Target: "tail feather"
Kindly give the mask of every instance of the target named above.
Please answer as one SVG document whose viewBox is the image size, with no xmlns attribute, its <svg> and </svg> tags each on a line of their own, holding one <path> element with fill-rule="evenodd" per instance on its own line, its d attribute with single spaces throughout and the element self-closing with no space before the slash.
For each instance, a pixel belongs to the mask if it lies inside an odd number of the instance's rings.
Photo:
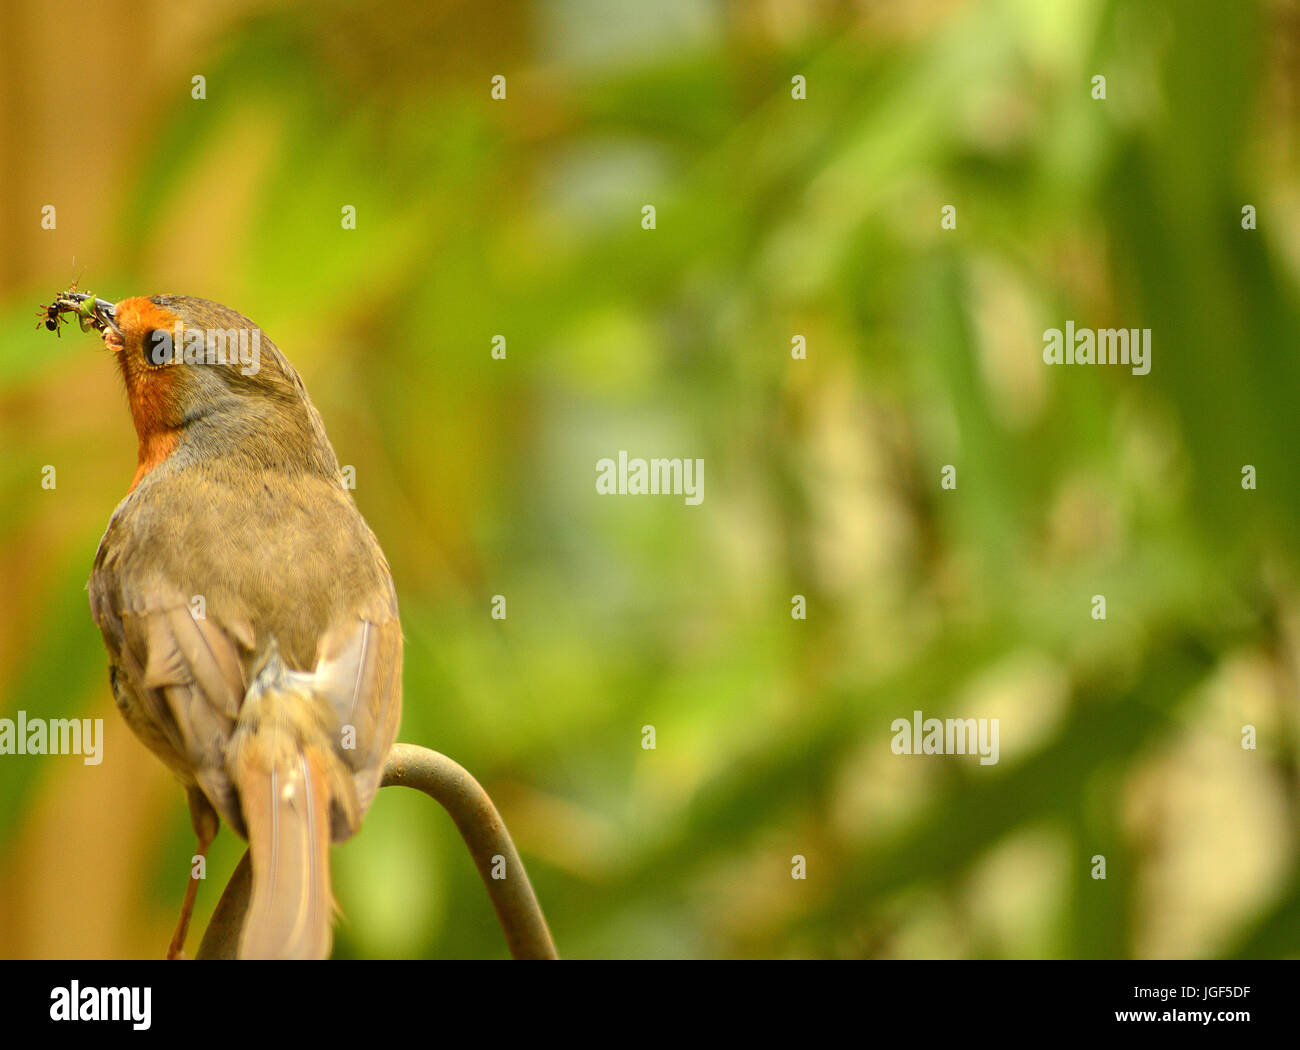
<svg viewBox="0 0 1300 1050">
<path fill-rule="evenodd" d="M 330 876 L 331 817 L 336 785 L 342 775 L 322 718 L 322 703 L 297 675 L 286 671 L 274 652 L 263 672 L 256 677 L 243 704 L 227 758 L 227 770 L 236 790 L 250 849 L 252 893 L 240 940 L 239 957 L 291 959 L 328 958 L 332 943 L 333 901 Z"/>
<path fill-rule="evenodd" d="M 253 879 L 251 901 L 240 940 L 240 958 L 327 959 L 332 946 L 331 925 L 333 906 L 329 869 L 330 807 L 327 776 L 317 755 L 299 751 L 296 764 L 247 769 L 238 780 L 250 845 Z"/>
</svg>

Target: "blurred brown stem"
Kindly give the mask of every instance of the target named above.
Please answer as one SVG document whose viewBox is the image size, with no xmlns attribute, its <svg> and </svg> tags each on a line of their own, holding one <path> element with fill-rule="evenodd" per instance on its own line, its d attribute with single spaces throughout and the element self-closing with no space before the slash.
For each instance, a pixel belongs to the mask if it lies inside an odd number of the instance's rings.
<svg viewBox="0 0 1300 1050">
<path fill-rule="evenodd" d="M 463 767 L 441 754 L 420 746 L 397 743 L 388 754 L 382 786 L 403 785 L 420 790 L 440 803 L 449 813 L 461 833 L 480 872 L 514 959 L 558 959 L 550 933 L 526 872 L 501 817 L 484 789 Z M 234 959 L 250 890 L 249 858 L 246 851 L 226 887 L 196 954 L 197 959 Z"/>
</svg>

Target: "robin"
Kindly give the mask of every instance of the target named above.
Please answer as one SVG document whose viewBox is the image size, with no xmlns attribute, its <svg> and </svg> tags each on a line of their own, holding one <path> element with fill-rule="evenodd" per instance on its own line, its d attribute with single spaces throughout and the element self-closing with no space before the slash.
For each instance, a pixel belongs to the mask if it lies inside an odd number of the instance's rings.
<svg viewBox="0 0 1300 1050">
<path fill-rule="evenodd" d="M 234 310 L 203 299 L 171 295 L 131 298 L 112 304 L 75 292 L 57 302 L 99 330 L 119 363 L 138 439 L 138 464 L 128 492 L 108 521 L 89 583 L 91 612 L 108 648 L 111 690 L 131 730 L 174 772 L 186 790 L 200 856 L 205 854 L 219 827 L 219 817 L 249 843 L 253 888 L 238 951 L 245 958 L 324 958 L 330 954 L 333 910 L 328 846 L 354 834 L 376 793 L 400 720 L 402 639 L 394 585 L 386 559 L 346 487 L 320 417 L 295 369 L 260 329 Z M 180 956 L 198 883 L 191 877 L 168 957 Z"/>
</svg>

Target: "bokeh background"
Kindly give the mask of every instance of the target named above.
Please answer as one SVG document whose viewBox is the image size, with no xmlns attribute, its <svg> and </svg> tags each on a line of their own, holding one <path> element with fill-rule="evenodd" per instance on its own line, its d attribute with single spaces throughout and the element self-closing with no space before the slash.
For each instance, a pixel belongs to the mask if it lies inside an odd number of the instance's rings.
<svg viewBox="0 0 1300 1050">
<path fill-rule="evenodd" d="M 0 956 L 159 957 L 166 948 L 193 846 L 183 794 L 117 718 L 84 589 L 97 541 L 134 470 L 135 440 L 114 366 L 95 337 L 38 330 L 36 308 L 72 282 L 109 299 L 173 291 L 227 302 L 263 326 L 302 371 L 396 576 L 407 641 L 403 736 L 463 762 L 493 793 L 525 858 L 562 954 L 574 957 L 1224 957 L 1300 955 L 1300 447 L 1300 154 L 1300 6 L 1293 0 L 882 0 L 875 2 L 560 0 L 532 3 L 51 3 L 5 3 L 0 85 L 0 716 L 104 718 L 105 760 L 0 756 Z M 452 823 L 421 795 L 387 789 L 355 839 L 335 851 L 339 957 L 501 957 L 505 943 Z M 596 496 L 595 460 L 618 453 L 705 459 L 705 503 Z M 1001 719 L 1001 762 L 893 756 L 889 723 L 913 712 Z M 1042 332 L 1065 323 L 1154 329 L 1152 372 L 1043 366 Z M 214 848 L 191 950 L 243 845 L 226 829 Z M 492 594 L 507 596 L 508 619 L 490 619 Z M 791 595 L 807 596 L 808 620 L 791 619 Z M 1092 620 L 1092 595 L 1107 596 L 1108 619 Z"/>
</svg>

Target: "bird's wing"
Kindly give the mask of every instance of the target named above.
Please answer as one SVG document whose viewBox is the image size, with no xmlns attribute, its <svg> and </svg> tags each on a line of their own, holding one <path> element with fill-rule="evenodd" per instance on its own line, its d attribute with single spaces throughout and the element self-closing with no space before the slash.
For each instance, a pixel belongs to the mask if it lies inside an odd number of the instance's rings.
<svg viewBox="0 0 1300 1050">
<path fill-rule="evenodd" d="M 315 691 L 327 701 L 338 720 L 340 735 L 334 748 L 353 776 L 359 807 L 358 813 L 343 815 L 343 827 L 336 821 L 333 833 L 336 840 L 348 837 L 370 805 L 379 786 L 387 753 L 396 738 L 401 711 L 401 679 L 402 641 L 400 625 L 395 616 L 379 619 L 385 614 L 381 607 L 333 628 L 321 639 L 319 663 L 312 677 Z"/>
<path fill-rule="evenodd" d="M 242 629 L 229 630 L 213 619 L 194 615 L 186 595 L 159 585 L 138 593 L 120 593 L 114 573 L 97 568 L 90 584 L 92 614 L 103 635 L 112 660 L 115 692 L 131 727 L 187 782 L 196 782 L 232 827 L 242 830 L 243 824 L 223 758 L 246 690 L 244 663 L 236 637 Z"/>
</svg>

